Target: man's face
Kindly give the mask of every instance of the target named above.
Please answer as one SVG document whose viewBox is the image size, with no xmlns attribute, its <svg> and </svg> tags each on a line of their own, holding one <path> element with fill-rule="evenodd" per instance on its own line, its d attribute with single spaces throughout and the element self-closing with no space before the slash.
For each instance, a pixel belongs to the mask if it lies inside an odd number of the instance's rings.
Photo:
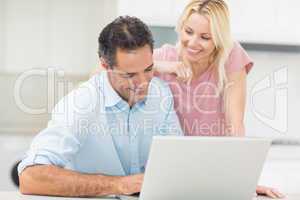
<svg viewBox="0 0 300 200">
<path fill-rule="evenodd" d="M 130 106 L 134 105 L 137 102 L 145 98 L 148 92 L 148 87 L 151 80 L 153 76 L 153 61 L 151 48 L 148 44 L 143 47 L 139 48 L 135 50 L 128 51 L 128 50 L 117 49 L 116 56 L 116 66 L 113 66 L 113 69 L 108 72 L 109 79 L 112 85 L 112 86 L 123 99 L 128 102 Z"/>
</svg>

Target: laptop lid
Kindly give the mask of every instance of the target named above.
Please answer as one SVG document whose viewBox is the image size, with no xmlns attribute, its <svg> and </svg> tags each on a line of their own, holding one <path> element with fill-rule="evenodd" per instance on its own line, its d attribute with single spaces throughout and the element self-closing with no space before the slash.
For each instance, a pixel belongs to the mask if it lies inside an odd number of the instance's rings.
<svg viewBox="0 0 300 200">
<path fill-rule="evenodd" d="M 146 168 L 145 176 L 140 199 L 143 200 L 180 200 L 184 199 L 195 200 L 203 199 L 216 200 L 224 199 L 237 200 L 250 200 L 253 196 L 271 141 L 267 139 L 253 138 L 219 137 L 182 137 L 156 136 L 153 140 L 148 162 Z"/>
</svg>

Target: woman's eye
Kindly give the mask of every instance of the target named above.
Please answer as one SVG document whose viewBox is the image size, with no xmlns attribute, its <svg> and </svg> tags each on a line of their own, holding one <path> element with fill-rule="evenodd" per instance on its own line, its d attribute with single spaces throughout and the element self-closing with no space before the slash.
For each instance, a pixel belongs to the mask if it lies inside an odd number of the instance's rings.
<svg viewBox="0 0 300 200">
<path fill-rule="evenodd" d="M 204 37 L 203 35 L 202 39 L 206 40 L 210 40 L 210 37 Z"/>
<path fill-rule="evenodd" d="M 191 30 L 187 30 L 186 28 L 185 32 L 190 35 L 192 34 L 192 31 Z"/>
</svg>

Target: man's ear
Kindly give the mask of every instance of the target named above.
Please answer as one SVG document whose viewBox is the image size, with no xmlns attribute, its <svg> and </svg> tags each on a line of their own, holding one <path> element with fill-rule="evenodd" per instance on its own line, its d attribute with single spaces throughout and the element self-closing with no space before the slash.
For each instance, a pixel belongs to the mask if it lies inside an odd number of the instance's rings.
<svg viewBox="0 0 300 200">
<path fill-rule="evenodd" d="M 109 66 L 104 58 L 101 57 L 100 60 L 100 68 L 105 68 L 106 70 L 110 67 Z"/>
</svg>

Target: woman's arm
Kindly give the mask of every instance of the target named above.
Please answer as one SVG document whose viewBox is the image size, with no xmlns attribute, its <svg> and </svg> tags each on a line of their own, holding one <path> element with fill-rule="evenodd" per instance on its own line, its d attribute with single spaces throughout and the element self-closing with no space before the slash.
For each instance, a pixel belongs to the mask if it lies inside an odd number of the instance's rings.
<svg viewBox="0 0 300 200">
<path fill-rule="evenodd" d="M 225 106 L 224 105 L 225 111 L 226 131 L 226 135 L 227 134 L 231 136 L 244 136 L 245 134 L 244 122 L 244 118 L 246 99 L 246 71 L 244 67 L 241 71 L 231 73 L 227 75 L 228 80 L 228 84 L 226 84 L 224 100 Z"/>
<path fill-rule="evenodd" d="M 179 63 L 180 62 L 164 61 L 158 61 L 154 60 L 154 70 L 158 72 L 159 73 L 175 73 L 176 70 L 175 70 L 177 66 Z"/>
<path fill-rule="evenodd" d="M 246 100 L 246 71 L 244 67 L 243 70 L 237 72 L 231 73 L 228 77 L 228 84 L 225 90 L 225 108 L 226 126 L 228 131 L 227 134 L 231 136 L 245 136 L 244 119 L 245 108 Z M 262 186 L 257 186 L 256 191 L 257 195 L 265 195 L 272 198 L 284 198 L 284 195 L 276 189 L 268 187 Z"/>
</svg>

